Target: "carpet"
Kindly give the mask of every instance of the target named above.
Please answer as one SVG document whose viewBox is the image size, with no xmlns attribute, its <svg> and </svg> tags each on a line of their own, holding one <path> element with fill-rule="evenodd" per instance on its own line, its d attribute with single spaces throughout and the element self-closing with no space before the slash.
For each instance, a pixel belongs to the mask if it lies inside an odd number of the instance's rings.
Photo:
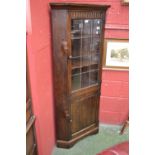
<svg viewBox="0 0 155 155">
<path fill-rule="evenodd" d="M 123 135 L 120 135 L 120 131 L 122 127 L 123 126 L 114 125 L 110 125 L 100 124 L 99 129 L 99 133 L 97 134 L 92 135 L 84 138 L 77 142 L 73 147 L 69 149 L 65 149 L 56 147 L 54 149 L 52 153 L 51 151 L 51 155 L 95 155 L 100 152 L 115 145 L 119 144 L 123 142 L 128 141 L 129 137 L 129 129 L 127 129 Z"/>
</svg>

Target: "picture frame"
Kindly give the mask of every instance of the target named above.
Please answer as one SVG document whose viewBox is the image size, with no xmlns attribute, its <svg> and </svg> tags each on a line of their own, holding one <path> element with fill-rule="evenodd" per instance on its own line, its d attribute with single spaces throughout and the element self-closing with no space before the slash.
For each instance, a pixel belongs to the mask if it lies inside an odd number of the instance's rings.
<svg viewBox="0 0 155 155">
<path fill-rule="evenodd" d="M 129 0 L 121 0 L 122 2 L 122 4 L 127 5 L 129 5 Z"/>
<path fill-rule="evenodd" d="M 129 68 L 129 40 L 127 39 L 105 39 L 104 44 L 103 62 L 103 68 L 112 69 L 123 69 L 128 70 Z"/>
</svg>

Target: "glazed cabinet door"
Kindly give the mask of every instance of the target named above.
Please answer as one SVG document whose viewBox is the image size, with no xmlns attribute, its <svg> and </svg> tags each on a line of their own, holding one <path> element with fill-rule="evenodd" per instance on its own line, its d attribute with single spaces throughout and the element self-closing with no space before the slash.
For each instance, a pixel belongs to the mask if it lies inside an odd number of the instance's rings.
<svg viewBox="0 0 155 155">
<path fill-rule="evenodd" d="M 70 21 L 69 19 L 70 25 L 69 37 L 70 39 L 70 49 L 68 59 L 68 73 L 69 93 L 71 104 L 70 110 L 71 116 L 71 132 L 73 137 L 85 129 L 93 127 L 98 125 L 98 114 L 99 102 L 100 88 L 101 74 L 102 42 L 103 12 L 99 11 L 70 11 L 69 13 Z"/>
<path fill-rule="evenodd" d="M 79 91 L 84 88 L 93 87 L 91 86 L 97 85 L 100 78 L 99 76 L 100 62 L 100 46 L 101 40 L 100 36 L 101 30 L 101 19 L 89 19 L 79 20 L 73 19 L 72 22 L 71 41 L 71 53 L 72 55 L 70 56 L 71 62 L 71 92 L 75 91 Z"/>
</svg>

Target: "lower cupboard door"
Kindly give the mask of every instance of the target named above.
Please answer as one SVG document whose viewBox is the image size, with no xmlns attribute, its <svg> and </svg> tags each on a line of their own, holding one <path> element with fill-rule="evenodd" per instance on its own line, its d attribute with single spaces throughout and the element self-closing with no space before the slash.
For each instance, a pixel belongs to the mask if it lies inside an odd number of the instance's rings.
<svg viewBox="0 0 155 155">
<path fill-rule="evenodd" d="M 96 123 L 98 123 L 98 112 L 99 96 L 97 95 L 91 95 L 93 96 L 86 97 L 79 100 L 72 101 L 71 106 L 71 120 L 72 118 L 71 126 L 71 130 L 72 134 L 73 134 L 90 126 Z"/>
</svg>

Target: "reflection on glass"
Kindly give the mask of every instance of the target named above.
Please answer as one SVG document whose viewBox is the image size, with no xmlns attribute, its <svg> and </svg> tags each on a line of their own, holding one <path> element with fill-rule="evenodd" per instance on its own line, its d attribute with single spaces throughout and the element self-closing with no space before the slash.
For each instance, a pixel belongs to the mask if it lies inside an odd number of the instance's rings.
<svg viewBox="0 0 155 155">
<path fill-rule="evenodd" d="M 73 75 L 72 78 L 72 90 L 76 90 L 81 88 L 80 74 L 76 75 Z"/>
<path fill-rule="evenodd" d="M 85 37 L 86 36 L 87 37 L 88 35 L 88 38 L 91 34 L 91 20 L 84 20 L 83 27 L 83 34 L 81 34 Z"/>
<path fill-rule="evenodd" d="M 98 69 L 99 65 L 98 67 L 98 64 L 94 64 L 90 66 L 91 70 L 95 70 Z"/>
<path fill-rule="evenodd" d="M 76 68 L 72 70 L 72 74 L 73 76 L 79 74 L 80 74 L 80 68 Z"/>
<path fill-rule="evenodd" d="M 89 56 L 83 56 L 82 59 L 82 67 L 89 66 L 91 62 L 91 57 Z"/>
<path fill-rule="evenodd" d="M 96 84 L 98 81 L 98 70 L 96 71 L 91 71 L 90 74 L 90 84 L 93 85 L 91 84 Z"/>
<path fill-rule="evenodd" d="M 78 68 L 81 66 L 80 61 L 80 57 L 76 57 L 76 58 L 72 60 L 72 67 L 73 69 Z"/>
<path fill-rule="evenodd" d="M 95 34 L 100 35 L 101 33 L 101 20 L 100 19 L 97 19 L 93 20 L 93 34 Z"/>
<path fill-rule="evenodd" d="M 89 86 L 89 72 L 85 72 L 87 73 L 82 73 L 81 77 L 82 76 L 81 86 L 82 88 L 85 87 Z"/>
<path fill-rule="evenodd" d="M 88 55 L 86 56 L 90 55 L 90 50 L 91 38 L 85 38 L 87 39 L 82 39 L 82 55 L 84 56 Z"/>
<path fill-rule="evenodd" d="M 99 53 L 100 51 L 100 38 L 93 38 L 92 41 L 92 46 L 91 44 L 92 48 L 92 52 L 95 53 Z"/>
<path fill-rule="evenodd" d="M 76 37 L 81 36 L 81 32 L 82 30 L 83 24 L 82 20 L 72 20 L 72 27 L 71 36 L 72 38 Z"/>
<path fill-rule="evenodd" d="M 71 71 L 72 77 L 72 91 L 87 87 L 98 83 L 98 75 L 100 60 L 100 35 L 102 30 L 101 25 L 101 19 L 73 19 L 72 22 L 71 36 L 72 58 L 73 56 L 72 63 L 72 73 Z"/>
<path fill-rule="evenodd" d="M 89 66 L 85 66 L 87 67 L 82 67 L 81 71 L 82 69 L 82 73 L 90 71 L 89 70 Z"/>
<path fill-rule="evenodd" d="M 93 54 L 92 57 L 91 63 L 94 64 L 98 64 L 100 60 L 99 61 L 100 57 L 99 54 Z"/>
<path fill-rule="evenodd" d="M 72 55 L 73 57 L 80 56 L 80 53 L 81 41 L 80 39 L 76 39 L 72 40 Z"/>
</svg>

